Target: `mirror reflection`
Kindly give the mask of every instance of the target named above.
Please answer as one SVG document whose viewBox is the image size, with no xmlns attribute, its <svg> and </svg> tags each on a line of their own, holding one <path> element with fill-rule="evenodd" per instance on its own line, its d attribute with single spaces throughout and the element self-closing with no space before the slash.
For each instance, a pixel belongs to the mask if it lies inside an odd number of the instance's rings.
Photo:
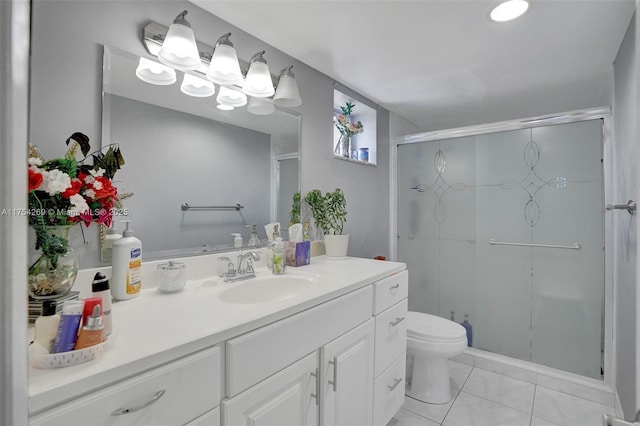
<svg viewBox="0 0 640 426">
<path fill-rule="evenodd" d="M 166 86 L 151 85 L 137 78 L 138 57 L 111 47 L 105 47 L 103 86 L 103 144 L 119 143 L 127 162 L 117 175 L 120 193 L 133 192 L 133 196 L 123 201 L 128 216 L 115 218 L 114 224 L 121 231 L 125 226 L 118 220 L 130 220 L 135 235 L 142 240 L 144 259 L 193 254 L 207 250 L 223 250 L 233 247 L 232 233 L 242 233 L 245 247 L 249 239 L 252 224 L 257 224 L 259 239 L 266 239 L 263 225 L 277 220 L 287 229 L 293 193 L 299 190 L 298 146 L 300 121 L 296 113 L 277 106 L 272 115 L 252 115 L 244 107 L 224 112 L 216 108 L 215 97 L 198 98 L 186 95 L 180 91 L 181 72 L 177 83 Z M 218 207 L 243 206 L 239 208 L 181 209 L 184 203 L 198 207 Z"/>
</svg>

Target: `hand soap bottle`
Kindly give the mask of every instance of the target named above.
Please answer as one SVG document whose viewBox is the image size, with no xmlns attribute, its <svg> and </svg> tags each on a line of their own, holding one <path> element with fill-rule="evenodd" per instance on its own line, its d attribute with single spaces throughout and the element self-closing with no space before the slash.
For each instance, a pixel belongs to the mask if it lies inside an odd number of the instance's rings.
<svg viewBox="0 0 640 426">
<path fill-rule="evenodd" d="M 239 233 L 234 233 L 230 234 L 234 237 L 233 243 L 234 241 L 234 248 L 242 248 L 243 246 L 243 239 L 241 234 Z"/>
<path fill-rule="evenodd" d="M 258 238 L 257 231 L 257 227 L 255 223 L 252 227 L 251 236 L 248 242 L 248 247 L 255 247 L 260 245 L 260 241 Z"/>
<path fill-rule="evenodd" d="M 274 242 L 273 247 L 273 264 L 272 273 L 277 275 L 284 274 L 285 270 L 284 247 L 284 243 L 281 237 L 277 237 Z"/>
<path fill-rule="evenodd" d="M 142 244 L 140 240 L 133 236 L 133 232 L 129 227 L 130 221 L 122 221 L 126 223 L 126 228 L 121 239 L 116 240 L 113 244 L 112 275 L 111 284 L 111 290 L 113 298 L 117 300 L 127 300 L 138 296 L 141 288 L 142 263 L 141 258 Z"/>
</svg>

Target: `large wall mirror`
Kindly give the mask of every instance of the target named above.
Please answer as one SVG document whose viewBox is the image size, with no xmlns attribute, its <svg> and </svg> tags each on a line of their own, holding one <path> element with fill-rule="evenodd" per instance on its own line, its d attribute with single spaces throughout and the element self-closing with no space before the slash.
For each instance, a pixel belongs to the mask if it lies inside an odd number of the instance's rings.
<svg viewBox="0 0 640 426">
<path fill-rule="evenodd" d="M 188 96 L 181 92 L 182 73 L 178 73 L 178 82 L 168 86 L 151 85 L 138 79 L 135 73 L 139 57 L 105 45 L 104 51 L 102 144 L 118 143 L 127 162 L 115 177 L 120 192 L 135 194 L 123 202 L 129 215 L 114 217 L 114 224 L 121 231 L 124 226 L 119 220 L 131 220 L 131 227 L 143 243 L 144 258 L 149 259 L 232 248 L 232 233 L 242 233 L 246 246 L 250 233 L 249 225 L 257 224 L 260 240 L 265 240 L 264 225 L 277 220 L 287 229 L 293 194 L 299 190 L 299 165 L 300 117 L 295 112 L 277 107 L 272 115 L 252 115 L 243 106 L 230 112 L 216 109 L 215 97 L 199 98 Z M 219 207 L 241 205 L 242 209 L 181 209 L 183 203 L 199 207 Z"/>
</svg>

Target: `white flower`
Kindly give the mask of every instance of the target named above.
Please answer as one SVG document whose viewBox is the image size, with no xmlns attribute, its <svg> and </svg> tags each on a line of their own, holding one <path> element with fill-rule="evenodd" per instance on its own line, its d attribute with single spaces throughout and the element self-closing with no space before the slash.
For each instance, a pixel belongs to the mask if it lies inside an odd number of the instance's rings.
<svg viewBox="0 0 640 426">
<path fill-rule="evenodd" d="M 90 172 L 92 176 L 97 177 L 102 177 L 105 171 L 104 169 L 100 168 L 97 169 L 99 170 L 91 170 Z"/>
<path fill-rule="evenodd" d="M 62 192 L 71 187 L 71 180 L 69 176 L 65 173 L 59 170 L 55 169 L 50 171 L 42 171 L 43 177 L 43 183 L 39 189 L 47 192 L 51 196 L 58 194 Z"/>
<path fill-rule="evenodd" d="M 91 184 L 96 181 L 93 175 L 87 175 L 84 180 L 86 184 Z"/>
<path fill-rule="evenodd" d="M 75 194 L 69 198 L 70 202 L 71 202 L 72 206 L 69 210 L 73 214 L 77 215 L 87 210 L 89 210 L 89 207 L 84 198 L 79 194 Z"/>
<path fill-rule="evenodd" d="M 94 199 L 96 194 L 94 190 L 90 188 L 84 191 L 84 195 L 88 197 L 89 198 Z"/>
<path fill-rule="evenodd" d="M 94 189 L 99 190 L 103 188 L 103 186 L 102 182 L 96 180 L 93 184 L 93 188 L 96 188 Z"/>
<path fill-rule="evenodd" d="M 28 159 L 28 164 L 32 166 L 41 166 L 43 163 L 42 159 L 33 157 L 32 157 Z"/>
</svg>

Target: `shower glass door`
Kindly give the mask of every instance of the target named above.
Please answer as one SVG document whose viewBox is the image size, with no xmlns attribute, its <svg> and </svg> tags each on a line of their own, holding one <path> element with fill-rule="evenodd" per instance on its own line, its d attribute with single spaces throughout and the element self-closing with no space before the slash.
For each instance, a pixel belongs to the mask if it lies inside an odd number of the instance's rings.
<svg viewBox="0 0 640 426">
<path fill-rule="evenodd" d="M 602 156 L 602 119 L 558 125 L 398 145 L 398 259 L 407 263 L 410 272 L 409 309 L 441 316 L 460 323 L 466 318 L 473 327 L 473 347 L 595 378 L 601 379 L 604 288 L 604 210 Z"/>
</svg>

